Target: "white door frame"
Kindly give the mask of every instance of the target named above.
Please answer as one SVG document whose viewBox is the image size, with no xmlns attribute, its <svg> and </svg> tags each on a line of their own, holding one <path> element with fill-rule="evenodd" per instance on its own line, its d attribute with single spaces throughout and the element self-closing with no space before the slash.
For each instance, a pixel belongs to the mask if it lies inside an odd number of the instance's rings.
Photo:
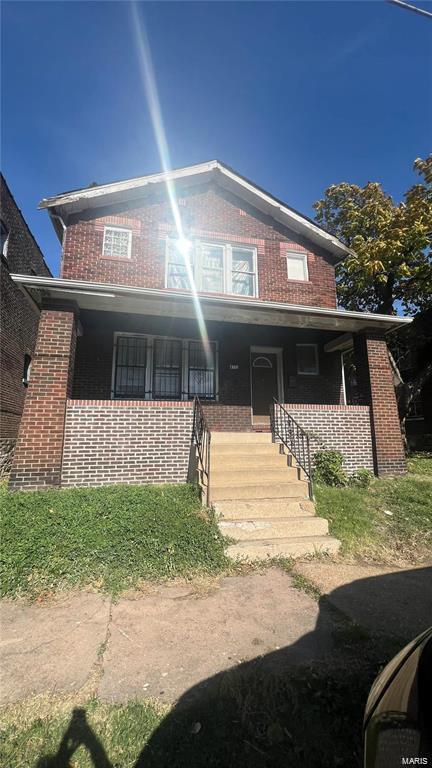
<svg viewBox="0 0 432 768">
<path fill-rule="evenodd" d="M 277 372 L 278 394 L 278 398 L 281 403 L 284 403 L 284 392 L 283 369 L 283 347 L 257 346 L 250 346 L 250 380 L 251 402 L 251 409 L 252 421 L 253 419 L 253 399 L 252 354 L 261 353 L 265 354 L 267 353 L 276 354 L 277 360 Z"/>
</svg>

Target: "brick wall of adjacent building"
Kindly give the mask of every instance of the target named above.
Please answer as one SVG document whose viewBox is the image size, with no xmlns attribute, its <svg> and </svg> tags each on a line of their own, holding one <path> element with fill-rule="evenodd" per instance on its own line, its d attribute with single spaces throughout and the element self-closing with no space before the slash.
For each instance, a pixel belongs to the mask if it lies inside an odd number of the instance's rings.
<svg viewBox="0 0 432 768">
<path fill-rule="evenodd" d="M 285 404 L 285 408 L 309 435 L 312 458 L 318 450 L 334 449 L 340 451 L 344 457 L 344 467 L 348 474 L 360 468 L 365 468 L 373 472 L 374 466 L 370 413 L 369 406 L 330 406 Z"/>
<path fill-rule="evenodd" d="M 406 472 L 406 465 L 405 454 L 401 432 L 392 369 L 385 337 L 380 334 L 356 334 L 354 338 L 354 348 L 358 377 L 358 381 L 361 400 L 365 403 L 370 403 L 372 420 L 372 426 L 375 449 L 375 467 L 378 474 L 383 475 L 401 474 Z"/>
<path fill-rule="evenodd" d="M 41 313 L 31 376 L 26 398 L 10 475 L 9 487 L 13 490 L 21 489 L 30 490 L 60 485 L 65 414 L 67 397 L 71 394 L 76 335 L 76 324 L 74 311 L 44 310 Z"/>
<path fill-rule="evenodd" d="M 183 222 L 189 237 L 252 245 L 257 248 L 259 299 L 332 308 L 336 306 L 336 290 L 334 268 L 331 258 L 327 252 L 277 223 L 237 197 L 213 184 L 207 184 L 181 192 L 180 207 Z M 156 288 L 165 288 L 165 245 L 167 235 L 176 236 L 170 206 L 164 194 L 155 194 L 113 207 L 83 212 L 69 217 L 63 249 L 61 276 L 65 278 Z M 131 258 L 121 259 L 102 256 L 104 226 L 109 224 L 129 229 L 132 234 Z M 291 246 L 307 253 L 309 281 L 287 280 L 286 251 Z"/>
<path fill-rule="evenodd" d="M 9 233 L 6 257 L 1 256 L 0 273 L 0 326 L 1 330 L 0 353 L 0 475 L 9 470 L 17 435 L 26 392 L 23 382 L 24 360 L 25 355 L 33 357 L 36 340 L 39 317 L 38 311 L 30 306 L 23 294 L 10 278 L 10 273 L 31 274 L 49 276 L 50 272 L 44 261 L 43 256 L 20 211 L 3 177 L 0 173 L 1 219 Z"/>
<path fill-rule="evenodd" d="M 187 482 L 192 429 L 193 404 L 184 402 L 119 401 L 90 401 L 70 400 L 67 404 L 61 485 L 66 486 L 94 486 L 118 483 L 168 483 Z"/>
</svg>

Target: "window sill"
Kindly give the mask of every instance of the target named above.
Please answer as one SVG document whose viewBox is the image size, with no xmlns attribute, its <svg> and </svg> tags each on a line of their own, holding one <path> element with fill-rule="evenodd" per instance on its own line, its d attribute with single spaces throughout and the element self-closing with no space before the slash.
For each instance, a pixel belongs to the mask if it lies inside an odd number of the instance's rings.
<svg viewBox="0 0 432 768">
<path fill-rule="evenodd" d="M 206 296 L 227 297 L 234 298 L 247 301 L 252 300 L 260 299 L 259 295 L 245 295 L 233 293 L 223 292 L 213 292 L 198 290 L 197 292 L 198 296 Z M 165 290 L 170 291 L 174 293 L 183 293 L 188 292 L 192 293 L 192 288 L 180 288 L 178 289 L 165 286 Z"/>
<path fill-rule="evenodd" d="M 312 285 L 312 281 L 310 280 L 303 280 L 293 279 L 287 278 L 287 282 L 290 283 L 294 283 L 302 285 Z"/>
<path fill-rule="evenodd" d="M 110 261 L 120 262 L 125 263 L 130 263 L 136 260 L 131 258 L 133 257 L 120 257 L 110 256 L 100 255 L 99 258 L 103 260 Z"/>
</svg>

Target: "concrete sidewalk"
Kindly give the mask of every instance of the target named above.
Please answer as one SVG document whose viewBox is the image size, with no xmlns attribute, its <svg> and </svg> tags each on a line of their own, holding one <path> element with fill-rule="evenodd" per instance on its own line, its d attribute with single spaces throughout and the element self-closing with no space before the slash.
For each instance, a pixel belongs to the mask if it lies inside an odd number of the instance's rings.
<svg viewBox="0 0 432 768">
<path fill-rule="evenodd" d="M 284 665 L 310 663 L 329 656 L 332 650 L 332 634 L 337 620 L 332 606 L 371 631 L 408 641 L 429 625 L 432 619 L 432 568 L 423 568 L 401 571 L 320 560 L 296 563 L 296 570 L 318 585 L 326 597 L 318 602 L 293 586 L 292 577 L 278 568 L 215 580 L 204 590 L 186 582 L 150 587 L 148 594 L 114 602 L 98 594 L 79 593 L 39 606 L 4 600 L 0 605 L 1 636 L 0 659 L 2 674 L 0 704 L 8 704 L 39 693 L 74 693 L 91 684 L 91 693 L 106 701 L 124 701 L 134 698 L 154 697 L 170 703 L 194 685 L 245 661 L 252 660 L 282 673 Z"/>
<path fill-rule="evenodd" d="M 96 677 L 95 693 L 102 699 L 123 701 L 134 697 L 156 697 L 164 701 L 173 701 L 191 686 L 239 663 L 287 646 L 291 663 L 307 662 L 322 657 L 331 647 L 331 619 L 320 620 L 319 631 L 315 631 L 320 608 L 315 601 L 293 587 L 291 577 L 278 569 L 273 568 L 264 572 L 222 579 L 214 583 L 205 595 L 188 585 L 157 586 L 150 594 L 134 599 L 121 599 L 116 604 L 97 594 L 82 593 L 43 605 L 27 605 L 5 600 L 0 605 L 1 630 L 0 659 L 2 672 L 1 703 L 6 704 L 38 693 L 78 691 L 92 675 Z"/>
</svg>

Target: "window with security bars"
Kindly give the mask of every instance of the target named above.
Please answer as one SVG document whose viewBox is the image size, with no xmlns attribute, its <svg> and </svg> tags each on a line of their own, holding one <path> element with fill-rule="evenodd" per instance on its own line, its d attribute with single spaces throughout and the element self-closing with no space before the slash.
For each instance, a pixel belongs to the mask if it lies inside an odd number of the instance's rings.
<svg viewBox="0 0 432 768">
<path fill-rule="evenodd" d="M 104 227 L 103 256 L 118 258 L 131 258 L 131 247 L 132 233 L 130 230 L 117 227 Z"/>
<path fill-rule="evenodd" d="M 215 343 L 210 343 L 206 354 L 203 344 L 199 342 L 190 341 L 188 351 L 188 394 L 189 398 L 196 396 L 203 399 L 214 399 L 216 394 L 215 389 Z"/>
<path fill-rule="evenodd" d="M 182 349 L 182 342 L 179 340 L 173 340 L 155 339 L 153 347 L 153 397 L 156 399 L 181 399 Z"/>
<path fill-rule="evenodd" d="M 116 364 L 115 373 L 114 396 L 118 398 L 145 398 L 146 394 L 147 349 L 147 339 L 144 337 L 132 336 L 119 336 L 117 339 L 116 350 Z"/>
</svg>

